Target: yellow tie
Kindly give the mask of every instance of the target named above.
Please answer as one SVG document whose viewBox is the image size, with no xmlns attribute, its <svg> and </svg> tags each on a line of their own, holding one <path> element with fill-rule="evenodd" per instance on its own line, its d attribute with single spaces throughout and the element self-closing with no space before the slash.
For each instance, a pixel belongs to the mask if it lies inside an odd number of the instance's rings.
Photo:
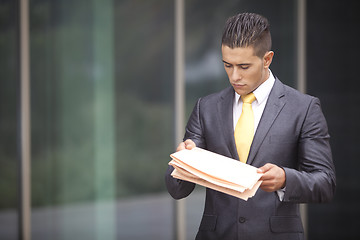
<svg viewBox="0 0 360 240">
<path fill-rule="evenodd" d="M 254 93 L 250 93 L 244 96 L 240 96 L 243 102 L 242 111 L 241 115 L 236 125 L 234 135 L 238 154 L 241 162 L 246 163 L 253 138 L 254 134 L 254 116 L 252 108 L 251 103 L 256 99 Z"/>
</svg>

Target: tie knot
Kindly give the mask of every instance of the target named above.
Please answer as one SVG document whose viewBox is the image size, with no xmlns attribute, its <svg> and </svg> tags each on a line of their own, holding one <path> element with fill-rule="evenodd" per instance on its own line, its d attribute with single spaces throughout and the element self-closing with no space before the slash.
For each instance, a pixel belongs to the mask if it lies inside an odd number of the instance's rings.
<svg viewBox="0 0 360 240">
<path fill-rule="evenodd" d="M 256 98 L 254 94 L 255 93 L 250 93 L 244 96 L 241 96 L 242 101 L 245 103 L 249 103 L 251 104 Z"/>
</svg>

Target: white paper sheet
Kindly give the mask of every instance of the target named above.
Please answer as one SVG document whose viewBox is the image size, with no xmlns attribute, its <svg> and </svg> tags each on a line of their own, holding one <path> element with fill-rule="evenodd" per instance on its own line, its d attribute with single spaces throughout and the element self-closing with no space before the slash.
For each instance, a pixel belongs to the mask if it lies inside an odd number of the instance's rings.
<svg viewBox="0 0 360 240">
<path fill-rule="evenodd" d="M 168 163 L 175 168 L 172 174 L 173 177 L 191 182 L 238 197 L 242 199 L 246 200 L 250 197 L 254 196 L 261 183 L 259 180 L 262 175 L 263 174 L 257 173 L 257 168 L 247 164 L 242 163 L 239 161 L 199 148 L 195 148 L 191 150 L 184 150 L 171 154 L 172 160 Z"/>
</svg>

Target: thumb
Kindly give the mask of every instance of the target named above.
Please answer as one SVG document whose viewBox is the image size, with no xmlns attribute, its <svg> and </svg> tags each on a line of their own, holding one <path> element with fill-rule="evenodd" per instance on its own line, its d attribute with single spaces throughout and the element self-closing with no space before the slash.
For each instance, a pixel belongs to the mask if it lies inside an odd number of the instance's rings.
<svg viewBox="0 0 360 240">
<path fill-rule="evenodd" d="M 257 169 L 257 172 L 260 173 L 264 173 L 271 169 L 271 164 L 268 163 L 263 166 Z"/>
<path fill-rule="evenodd" d="M 183 142 L 181 142 L 178 146 L 176 150 L 176 152 L 180 151 L 184 149 L 185 149 L 185 143 Z"/>
<path fill-rule="evenodd" d="M 185 148 L 189 150 L 190 150 L 196 147 L 196 145 L 191 139 L 187 139 L 184 143 L 185 143 Z"/>
</svg>

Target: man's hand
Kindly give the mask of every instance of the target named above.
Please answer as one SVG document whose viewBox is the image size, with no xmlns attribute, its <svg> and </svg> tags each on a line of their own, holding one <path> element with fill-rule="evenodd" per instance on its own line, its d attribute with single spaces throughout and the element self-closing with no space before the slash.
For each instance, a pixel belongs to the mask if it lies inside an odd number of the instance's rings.
<svg viewBox="0 0 360 240">
<path fill-rule="evenodd" d="M 267 163 L 262 167 L 258 169 L 258 173 L 263 173 L 264 175 L 259 179 L 263 181 L 261 185 L 260 186 L 261 189 L 267 192 L 272 192 L 276 191 L 285 187 L 286 179 L 285 171 L 281 168 L 273 164 Z"/>
<path fill-rule="evenodd" d="M 187 149 L 190 150 L 196 147 L 196 145 L 191 139 L 187 139 L 186 141 L 180 143 L 177 148 L 176 151 L 177 152 L 181 150 Z"/>
</svg>

